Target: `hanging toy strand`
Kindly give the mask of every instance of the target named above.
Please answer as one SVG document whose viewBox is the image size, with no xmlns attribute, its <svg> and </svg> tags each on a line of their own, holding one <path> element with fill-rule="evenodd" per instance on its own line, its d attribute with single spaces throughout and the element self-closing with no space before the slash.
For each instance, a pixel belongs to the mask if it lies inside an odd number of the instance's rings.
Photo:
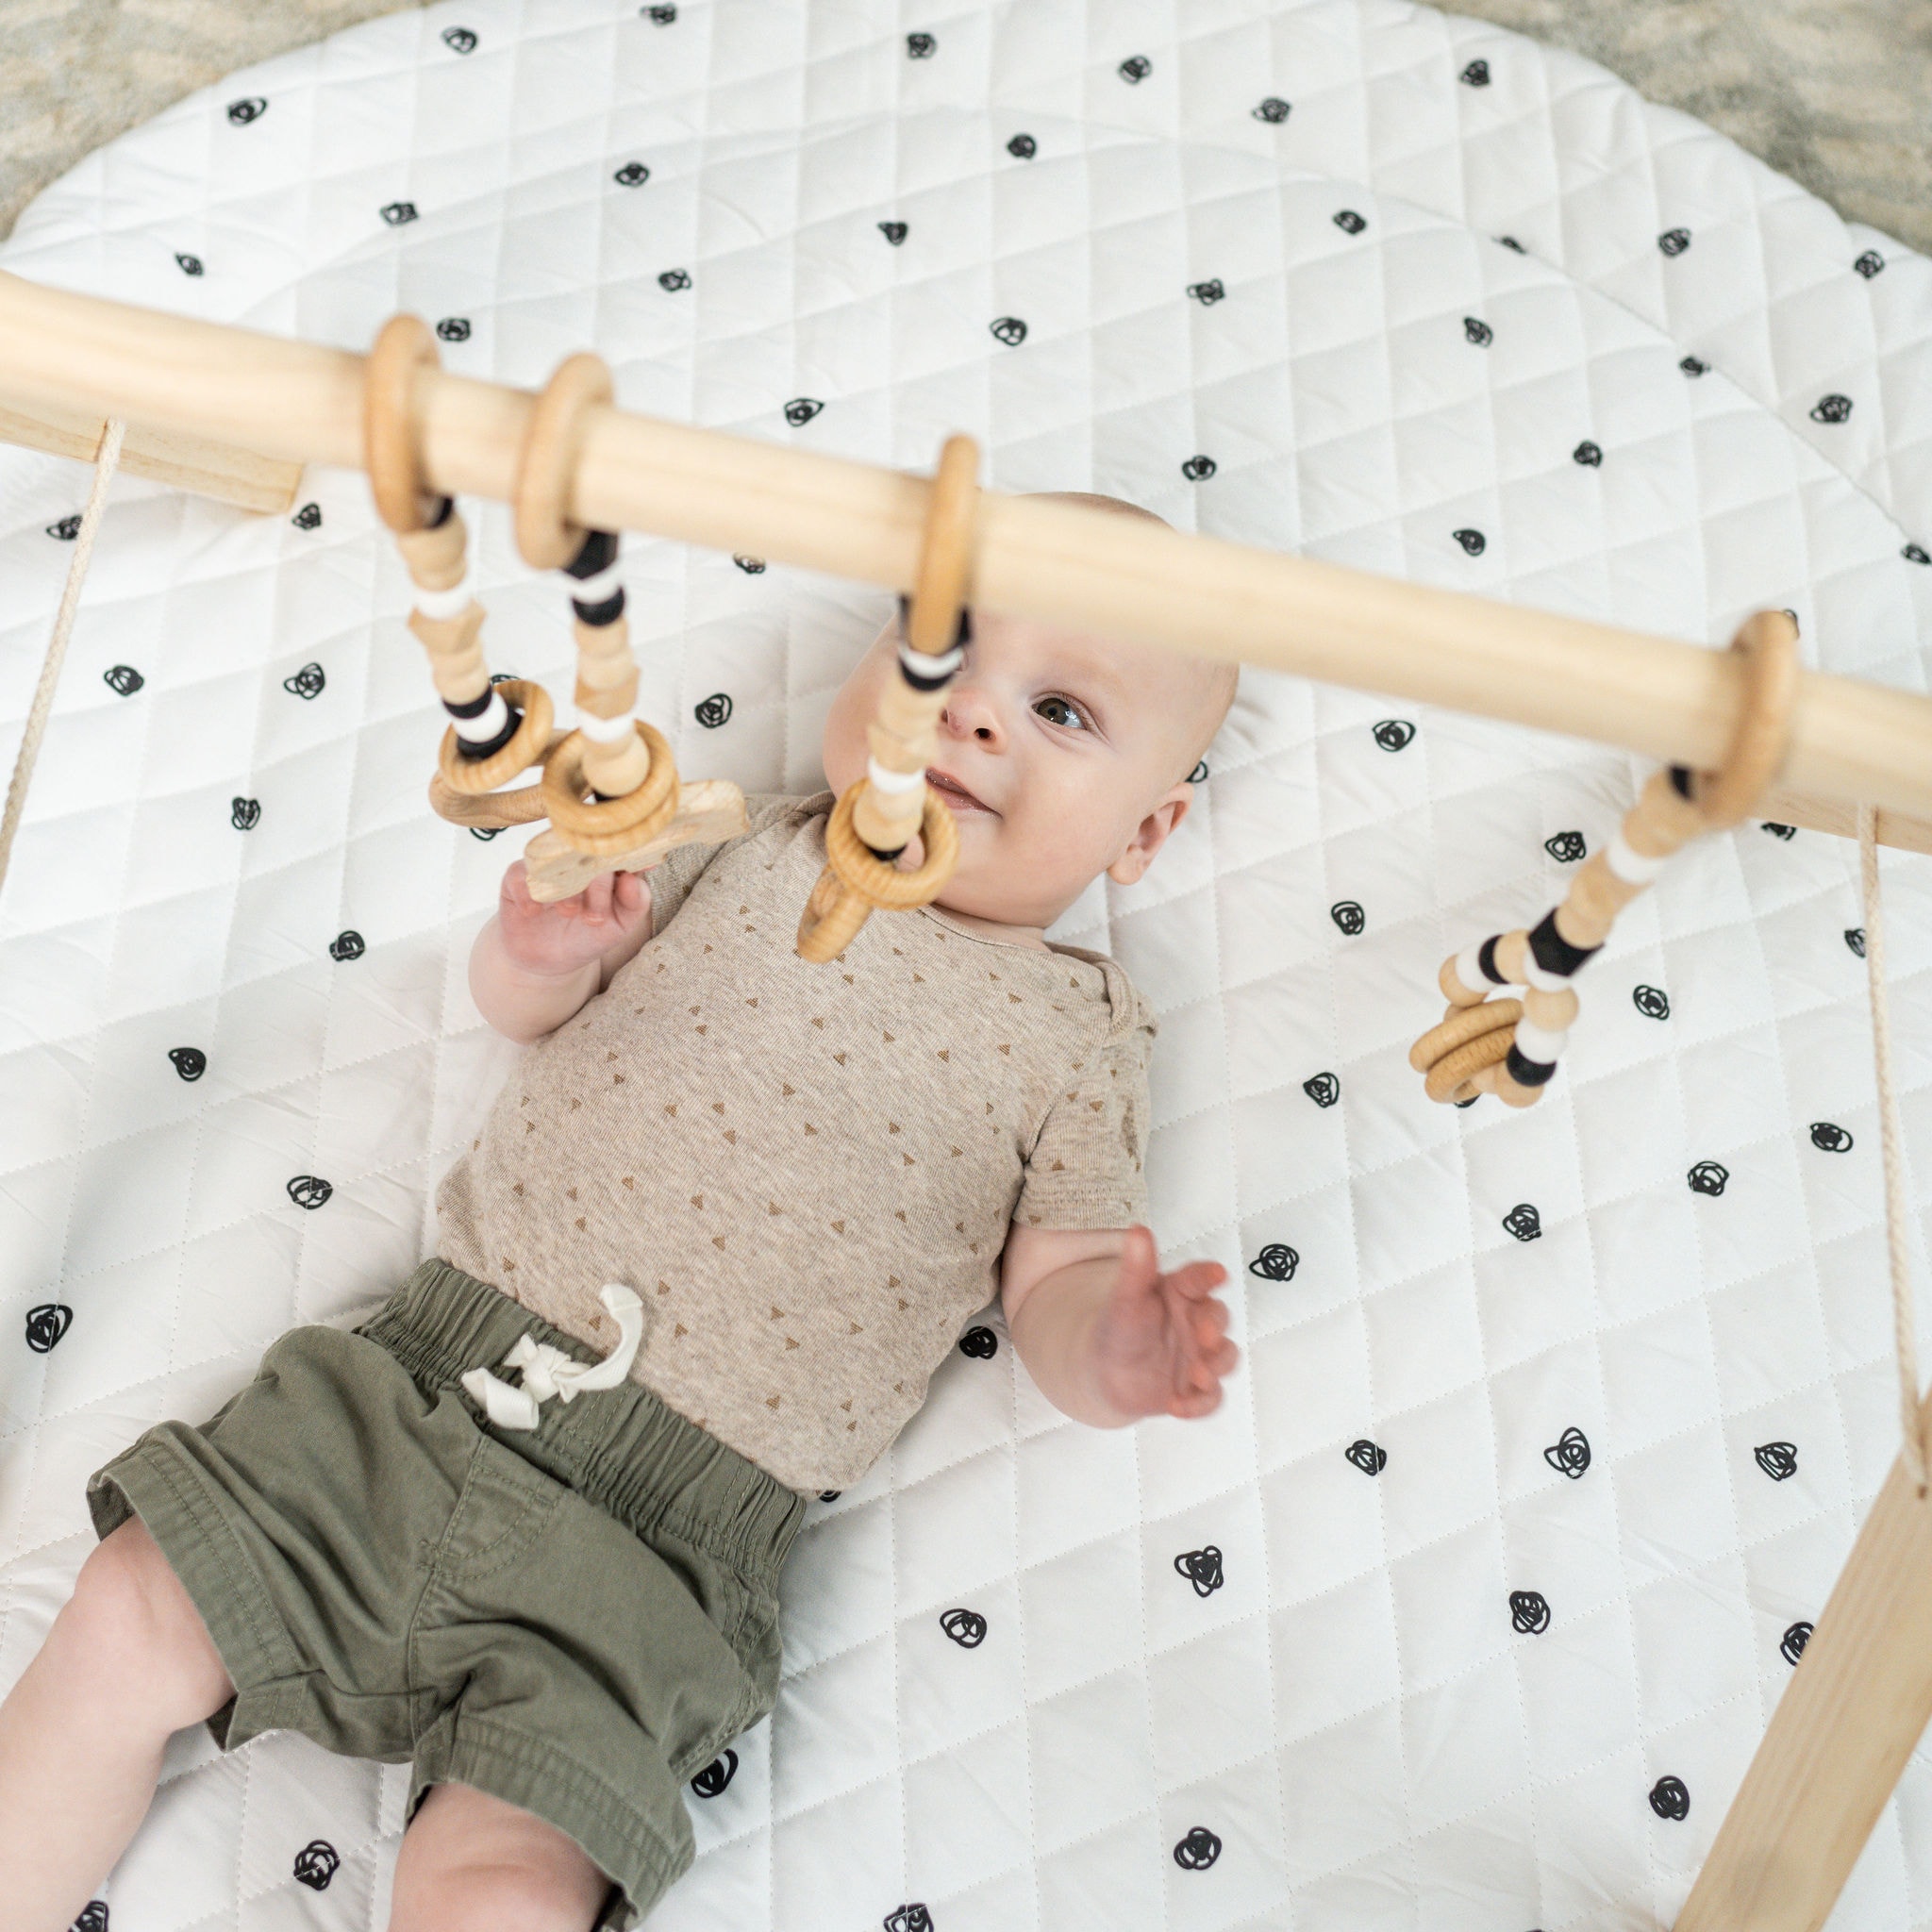
<svg viewBox="0 0 1932 1932">
<path fill-rule="evenodd" d="M 475 597 L 467 561 L 467 530 L 452 498 L 430 492 L 422 475 L 413 411 L 413 388 L 420 369 L 439 366 L 435 339 L 421 318 L 402 312 L 384 325 L 366 362 L 364 400 L 365 452 L 376 508 L 397 541 L 416 592 L 409 625 L 429 657 L 433 680 L 450 721 L 439 752 L 439 776 L 446 791 L 465 798 L 494 791 L 547 754 L 553 717 L 550 700 L 540 685 L 514 679 L 491 683 L 480 640 L 485 612 Z M 537 801 L 514 792 L 491 804 L 525 811 Z"/>
<path fill-rule="evenodd" d="M 1696 836 L 1727 828 L 1742 820 L 1784 763 L 1798 673 L 1795 626 L 1784 611 L 1760 611 L 1745 622 L 1730 647 L 1743 658 L 1744 700 L 1724 762 L 1714 773 L 1694 774 L 1682 765 L 1654 772 L 1613 839 L 1586 862 L 1563 901 L 1534 928 L 1492 936 L 1443 960 L 1438 982 L 1449 1005 L 1442 1022 L 1416 1041 L 1408 1056 L 1431 1100 L 1463 1104 L 1487 1091 L 1518 1108 L 1534 1105 L 1556 1072 L 1579 1004 L 1570 981 L 1605 942 L 1621 909 L 1656 879 L 1672 855 Z M 1523 999 L 1490 997 L 1503 988 L 1523 989 Z"/>
<path fill-rule="evenodd" d="M 868 772 L 841 796 L 826 827 L 827 864 L 809 897 L 799 925 L 795 950 L 808 961 L 820 964 L 838 957 L 874 909 L 906 910 L 931 902 L 951 877 L 958 857 L 958 834 L 951 811 L 925 783 L 924 773 L 937 750 L 937 724 L 971 634 L 967 600 L 977 498 L 978 446 L 971 437 L 953 435 L 944 443 L 933 481 L 924 541 L 912 597 L 901 597 L 897 677 L 888 681 L 869 732 Z M 919 867 L 904 872 L 894 863 L 918 833 L 924 852 Z"/>
</svg>

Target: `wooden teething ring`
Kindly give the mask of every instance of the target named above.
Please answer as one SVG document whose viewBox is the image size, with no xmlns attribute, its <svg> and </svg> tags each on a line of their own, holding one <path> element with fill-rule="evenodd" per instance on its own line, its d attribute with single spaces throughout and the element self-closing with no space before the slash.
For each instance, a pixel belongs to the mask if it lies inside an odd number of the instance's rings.
<svg viewBox="0 0 1932 1932">
<path fill-rule="evenodd" d="M 826 827 L 827 866 L 813 890 L 801 919 L 795 948 L 806 960 L 820 964 L 837 956 L 855 937 L 873 909 L 906 910 L 932 902 L 953 874 L 958 857 L 958 831 L 949 808 L 927 788 L 923 798 L 920 833 L 924 851 L 918 869 L 903 872 L 866 844 L 854 824 L 854 814 L 871 781 L 861 777 L 841 796 Z M 973 438 L 958 434 L 947 438 L 933 477 L 924 535 L 905 632 L 913 648 L 936 656 L 947 650 L 958 632 L 973 564 L 973 539 L 977 509 L 979 449 Z"/>
<path fill-rule="evenodd" d="M 542 685 L 529 680 L 505 679 L 496 687 L 508 704 L 522 710 L 522 720 L 514 736 L 499 750 L 485 759 L 471 759 L 462 755 L 459 739 L 453 726 L 446 729 L 439 748 L 439 774 L 445 784 L 456 792 L 472 795 L 493 791 L 531 765 L 543 759 L 551 740 L 554 707 Z"/>
<path fill-rule="evenodd" d="M 390 529 L 402 536 L 425 527 L 425 511 L 437 502 L 423 475 L 414 409 L 414 387 L 422 368 L 440 368 L 440 355 L 433 333 L 421 318 L 406 312 L 393 315 L 382 327 L 365 361 L 363 401 L 364 451 L 373 494 L 379 513 Z"/>
<path fill-rule="evenodd" d="M 645 843 L 675 815 L 678 796 L 678 776 L 670 745 L 661 733 L 644 720 L 632 720 L 650 755 L 650 770 L 639 789 L 621 798 L 587 801 L 584 794 L 590 789 L 584 771 L 584 736 L 573 730 L 555 747 L 545 763 L 540 788 L 552 824 L 573 848 L 592 857 L 620 857 Z"/>
<path fill-rule="evenodd" d="M 600 358 L 586 351 L 567 358 L 552 375 L 530 412 L 520 456 L 512 497 L 516 543 L 521 556 L 534 570 L 560 569 L 575 557 L 589 532 L 568 521 L 586 411 L 594 407 L 610 405 L 614 392 L 609 370 Z"/>
<path fill-rule="evenodd" d="M 1760 610 L 1745 621 L 1728 647 L 1743 658 L 1743 697 L 1724 757 L 1717 770 L 1694 774 L 1691 795 L 1708 831 L 1723 830 L 1741 821 L 1781 769 L 1789 747 L 1791 710 L 1799 672 L 1796 626 L 1784 610 Z"/>
</svg>

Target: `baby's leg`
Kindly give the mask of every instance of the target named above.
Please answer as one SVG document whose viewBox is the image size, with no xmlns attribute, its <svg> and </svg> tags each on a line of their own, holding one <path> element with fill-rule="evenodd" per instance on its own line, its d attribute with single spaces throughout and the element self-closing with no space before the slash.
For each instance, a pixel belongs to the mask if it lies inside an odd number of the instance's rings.
<svg viewBox="0 0 1932 1932">
<path fill-rule="evenodd" d="M 602 1873 L 569 1835 L 521 1807 L 460 1782 L 432 1785 L 405 1832 L 395 1869 L 389 1932 L 591 1932 L 610 1887 Z"/>
<path fill-rule="evenodd" d="M 9 1932 L 66 1932 L 124 1850 L 149 1807 L 169 1735 L 215 1712 L 234 1690 L 195 1607 L 138 1516 L 120 1525 L 92 1550 L 42 1647 L 0 1707 L 0 1894 Z"/>
</svg>

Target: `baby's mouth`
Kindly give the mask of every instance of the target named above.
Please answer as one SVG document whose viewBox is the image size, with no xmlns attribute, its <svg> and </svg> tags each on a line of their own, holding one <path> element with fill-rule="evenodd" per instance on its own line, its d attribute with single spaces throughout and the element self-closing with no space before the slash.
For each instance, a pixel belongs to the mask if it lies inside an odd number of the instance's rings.
<svg viewBox="0 0 1932 1932">
<path fill-rule="evenodd" d="M 936 768 L 927 767 L 924 774 L 927 784 L 954 812 L 974 811 L 997 816 L 989 806 L 958 782 Z"/>
</svg>

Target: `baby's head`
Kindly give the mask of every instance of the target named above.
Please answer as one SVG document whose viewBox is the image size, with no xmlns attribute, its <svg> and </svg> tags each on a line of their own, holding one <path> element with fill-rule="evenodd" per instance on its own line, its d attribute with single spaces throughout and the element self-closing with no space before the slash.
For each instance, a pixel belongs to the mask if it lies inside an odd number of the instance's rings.
<svg viewBox="0 0 1932 1932">
<path fill-rule="evenodd" d="M 936 903 L 961 914 L 1024 927 L 1049 926 L 1102 872 L 1122 884 L 1139 880 L 1190 806 L 1190 776 L 1233 701 L 1239 667 L 1023 618 L 974 609 L 964 665 L 949 689 L 927 781 L 953 810 L 960 833 L 958 867 Z M 828 782 L 839 794 L 865 774 L 867 735 L 884 682 L 896 675 L 897 616 L 888 623 L 838 693 L 827 717 L 822 751 Z M 1151 512 L 1111 497 L 1070 491 L 1037 493 L 1165 524 Z"/>
</svg>

